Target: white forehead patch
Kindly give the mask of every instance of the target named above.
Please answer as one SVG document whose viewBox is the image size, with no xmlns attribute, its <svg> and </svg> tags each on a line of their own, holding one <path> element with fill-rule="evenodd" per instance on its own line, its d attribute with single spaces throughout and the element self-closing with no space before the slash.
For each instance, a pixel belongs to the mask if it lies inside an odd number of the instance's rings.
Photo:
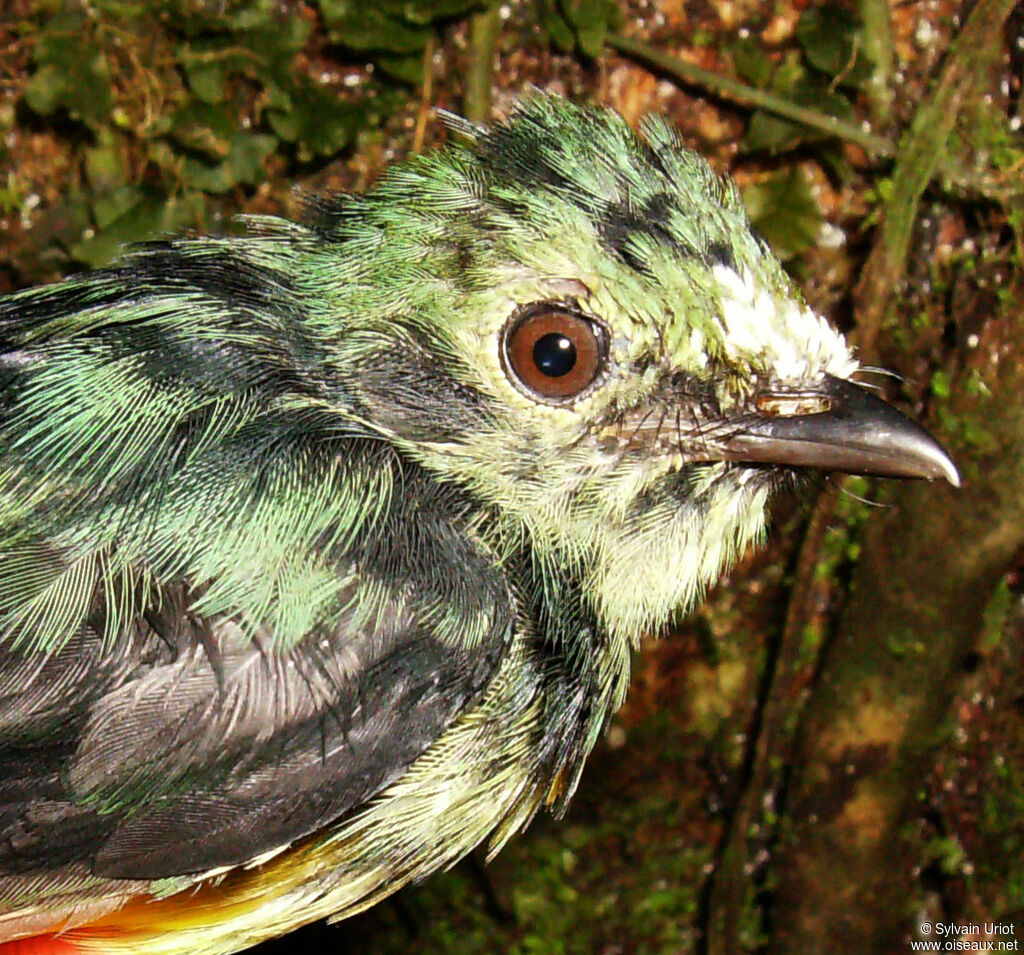
<svg viewBox="0 0 1024 955">
<path fill-rule="evenodd" d="M 740 362 L 764 364 L 777 379 L 785 381 L 819 379 L 824 373 L 847 379 L 859 366 L 843 336 L 809 308 L 787 297 L 780 297 L 756 281 L 749 269 L 741 275 L 728 266 L 716 265 L 712 271 L 719 285 L 724 349 L 729 358 Z"/>
</svg>

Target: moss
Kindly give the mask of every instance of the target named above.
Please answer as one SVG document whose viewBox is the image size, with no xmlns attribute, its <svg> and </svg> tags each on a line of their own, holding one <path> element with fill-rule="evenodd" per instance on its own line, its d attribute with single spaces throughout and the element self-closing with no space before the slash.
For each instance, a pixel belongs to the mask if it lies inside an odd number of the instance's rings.
<svg viewBox="0 0 1024 955">
<path fill-rule="evenodd" d="M 411 909 L 417 935 L 412 939 L 399 929 L 396 909 L 384 906 L 362 921 L 375 920 L 372 949 L 375 955 L 414 955 L 457 950 L 462 955 L 489 955 L 497 951 L 520 955 L 589 955 L 627 942 L 631 951 L 663 955 L 688 951 L 694 939 L 702 871 L 710 857 L 708 849 L 693 847 L 672 831 L 682 825 L 681 807 L 660 796 L 605 806 L 600 820 L 592 826 L 538 824 L 532 833 L 510 846 L 486 872 L 514 914 L 516 924 L 503 924 L 487 911 L 469 868 L 463 866 L 403 895 L 403 905 Z"/>
</svg>

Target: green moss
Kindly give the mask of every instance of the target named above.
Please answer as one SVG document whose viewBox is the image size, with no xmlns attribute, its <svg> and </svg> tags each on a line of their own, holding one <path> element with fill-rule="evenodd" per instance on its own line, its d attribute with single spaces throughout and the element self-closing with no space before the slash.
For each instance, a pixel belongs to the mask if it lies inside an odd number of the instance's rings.
<svg viewBox="0 0 1024 955">
<path fill-rule="evenodd" d="M 697 755 L 677 748 L 678 764 L 673 761 L 671 740 L 684 735 L 663 721 L 645 721 L 630 732 L 629 746 L 613 753 L 598 753 L 566 820 L 558 822 L 542 814 L 525 834 L 515 838 L 483 872 L 466 863 L 401 894 L 400 909 L 388 903 L 341 927 L 351 939 L 353 929 L 363 943 L 346 948 L 346 955 L 435 955 L 440 951 L 464 955 L 591 955 L 595 952 L 619 950 L 656 955 L 681 955 L 694 949 L 700 894 L 715 839 L 705 831 L 694 833 L 694 823 L 703 813 L 698 793 L 680 780 Z M 503 920 L 487 910 L 483 881 L 489 882 L 500 905 L 515 918 Z M 415 926 L 414 938 L 403 925 L 402 910 Z"/>
</svg>

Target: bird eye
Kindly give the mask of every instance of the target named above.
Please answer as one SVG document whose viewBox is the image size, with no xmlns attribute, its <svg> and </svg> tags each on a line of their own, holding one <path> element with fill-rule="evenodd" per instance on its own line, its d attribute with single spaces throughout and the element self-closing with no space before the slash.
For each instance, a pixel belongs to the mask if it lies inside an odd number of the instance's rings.
<svg viewBox="0 0 1024 955">
<path fill-rule="evenodd" d="M 577 397 L 596 379 L 604 364 L 605 350 L 603 330 L 594 322 L 556 307 L 544 306 L 517 317 L 507 328 L 504 341 L 504 355 L 506 368 L 526 391 L 541 398 L 558 400 Z"/>
</svg>

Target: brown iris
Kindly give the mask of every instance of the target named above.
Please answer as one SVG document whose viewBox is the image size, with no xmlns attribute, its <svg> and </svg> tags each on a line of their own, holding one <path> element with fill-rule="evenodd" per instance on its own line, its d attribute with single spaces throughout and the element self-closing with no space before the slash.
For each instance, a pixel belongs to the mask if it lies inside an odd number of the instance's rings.
<svg viewBox="0 0 1024 955">
<path fill-rule="evenodd" d="M 596 379 L 603 365 L 603 342 L 600 328 L 592 321 L 556 307 L 543 306 L 528 313 L 511 324 L 505 338 L 505 357 L 508 368 L 525 390 L 545 399 L 568 399 L 578 396 Z"/>
</svg>

